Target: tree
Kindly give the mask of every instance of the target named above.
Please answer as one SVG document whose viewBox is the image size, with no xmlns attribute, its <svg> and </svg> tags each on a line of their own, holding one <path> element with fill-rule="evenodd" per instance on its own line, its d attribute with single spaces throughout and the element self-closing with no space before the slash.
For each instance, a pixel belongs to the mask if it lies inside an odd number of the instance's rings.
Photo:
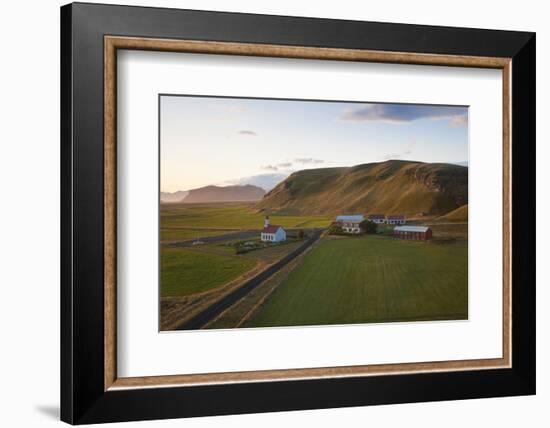
<svg viewBox="0 0 550 428">
<path fill-rule="evenodd" d="M 376 233 L 378 225 L 377 224 L 373 222 L 368 220 L 365 220 L 360 223 L 360 227 L 364 232 L 369 234 L 372 233 Z"/>
<path fill-rule="evenodd" d="M 343 232 L 342 228 L 339 224 L 335 223 L 333 223 L 329 228 L 329 234 L 334 235 L 342 234 Z"/>
</svg>

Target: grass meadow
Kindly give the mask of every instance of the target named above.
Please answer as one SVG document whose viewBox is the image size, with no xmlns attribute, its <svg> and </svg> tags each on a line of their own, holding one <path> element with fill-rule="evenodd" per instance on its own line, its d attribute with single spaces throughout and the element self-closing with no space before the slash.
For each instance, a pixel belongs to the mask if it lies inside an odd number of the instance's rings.
<svg viewBox="0 0 550 428">
<path fill-rule="evenodd" d="M 255 250 L 245 254 L 237 255 L 232 247 L 224 244 L 215 244 L 184 248 L 161 246 L 161 297 L 182 297 L 211 290 L 228 283 L 260 264 L 269 264 L 278 260 L 301 245 L 301 241 L 289 241 L 283 244 L 276 245 L 263 249 Z"/>
<path fill-rule="evenodd" d="M 453 238 L 443 243 L 394 240 L 390 236 L 366 235 L 358 237 L 325 237 L 292 269 L 276 278 L 277 286 L 273 288 L 270 282 L 236 306 L 210 328 L 230 328 L 241 319 L 254 303 L 271 287 L 273 292 L 240 323 L 240 327 L 260 327 L 460 319 L 468 319 L 468 264 L 467 223 L 435 223 L 431 225 L 437 238 Z M 168 241 L 187 240 L 225 234 L 231 231 L 261 229 L 265 213 L 259 212 L 246 203 L 228 203 L 224 204 L 161 204 L 161 297 L 186 299 L 219 289 L 237 279 L 249 275 L 278 260 L 299 246 L 301 241 L 290 240 L 284 243 L 238 255 L 230 242 L 207 243 L 185 248 L 168 245 Z M 288 228 L 327 227 L 332 220 L 330 216 L 270 215 L 272 223 Z"/>
<path fill-rule="evenodd" d="M 161 204 L 160 211 L 161 240 L 183 240 L 224 234 L 232 230 L 262 229 L 265 213 L 253 209 L 251 204 L 241 203 L 220 203 L 218 204 Z M 326 227 L 331 223 L 332 218 L 328 216 L 278 215 L 270 215 L 271 223 L 280 225 L 286 228 L 303 228 Z"/>
<path fill-rule="evenodd" d="M 161 247 L 161 275 L 160 279 L 161 297 L 185 296 L 210 290 L 229 282 L 256 265 L 256 261 L 248 258 L 198 251 L 186 248 Z"/>
<path fill-rule="evenodd" d="M 468 300 L 467 241 L 442 244 L 396 240 L 386 237 L 368 235 L 363 237 L 343 238 L 326 238 L 309 253 L 300 266 L 294 269 L 245 327 L 257 327 L 309 325 L 425 320 L 468 319 Z"/>
<path fill-rule="evenodd" d="M 274 262 L 296 248 L 300 243 L 288 242 L 284 244 L 236 256 L 233 248 L 223 244 L 181 248 L 161 245 L 160 267 L 161 297 L 182 297 L 211 290 L 228 283 L 261 263 L 267 264 Z M 197 239 L 225 234 L 236 230 L 262 229 L 265 214 L 252 209 L 251 204 L 241 203 L 220 203 L 218 204 L 161 204 L 160 213 L 160 228 L 161 242 Z M 331 218 L 319 216 L 288 216 L 274 215 L 270 216 L 272 224 L 279 224 L 285 227 L 323 227 L 330 224 Z"/>
<path fill-rule="evenodd" d="M 233 230 L 217 229 L 189 228 L 182 227 L 174 227 L 170 228 L 161 228 L 161 241 L 193 240 L 207 237 L 220 235 L 222 234 L 231 232 Z"/>
</svg>

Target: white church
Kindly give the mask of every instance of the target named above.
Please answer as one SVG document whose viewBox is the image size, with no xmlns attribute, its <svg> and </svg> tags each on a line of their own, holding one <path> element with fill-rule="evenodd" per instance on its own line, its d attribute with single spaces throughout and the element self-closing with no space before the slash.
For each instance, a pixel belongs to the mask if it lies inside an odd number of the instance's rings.
<svg viewBox="0 0 550 428">
<path fill-rule="evenodd" d="M 284 228 L 278 225 L 271 225 L 270 223 L 269 216 L 265 216 L 264 227 L 261 232 L 261 241 L 266 242 L 281 242 L 286 240 L 286 232 Z"/>
</svg>

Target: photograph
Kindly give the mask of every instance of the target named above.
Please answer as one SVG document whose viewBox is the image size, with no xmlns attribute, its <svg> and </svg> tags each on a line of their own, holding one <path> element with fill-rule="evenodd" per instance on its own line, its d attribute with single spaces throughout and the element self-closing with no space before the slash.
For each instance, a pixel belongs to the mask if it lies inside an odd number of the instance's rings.
<svg viewBox="0 0 550 428">
<path fill-rule="evenodd" d="M 171 94 L 159 94 L 160 187 L 159 192 L 159 331 L 304 326 L 456 320 L 468 320 L 468 106 L 313 100 L 248 98 Z"/>
</svg>

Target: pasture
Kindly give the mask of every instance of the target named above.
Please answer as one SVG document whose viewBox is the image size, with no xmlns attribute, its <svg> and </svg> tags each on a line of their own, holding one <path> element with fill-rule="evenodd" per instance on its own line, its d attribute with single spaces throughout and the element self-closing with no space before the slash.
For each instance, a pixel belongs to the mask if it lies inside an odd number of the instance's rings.
<svg viewBox="0 0 550 428">
<path fill-rule="evenodd" d="M 387 237 L 368 235 L 354 238 L 338 237 L 324 238 L 304 259 L 300 266 L 293 270 L 258 311 L 244 326 L 255 327 L 334 324 L 426 320 L 468 319 L 468 262 L 467 242 L 459 241 L 444 245 L 432 243 L 394 240 Z"/>
<path fill-rule="evenodd" d="M 165 246 L 161 246 L 161 297 L 183 297 L 211 290 L 224 285 L 257 266 L 271 264 L 283 257 L 301 245 L 302 241 L 289 241 L 289 242 L 256 250 L 240 255 L 235 255 L 235 251 L 231 246 L 224 244 L 215 244 L 195 246 L 187 248 L 182 248 Z"/>
<path fill-rule="evenodd" d="M 282 258 L 300 246 L 304 242 L 300 240 L 295 241 L 288 241 L 284 243 L 278 244 L 273 245 L 269 247 L 256 250 L 241 255 L 239 256 L 260 262 L 265 264 L 269 264 L 273 263 Z"/>
<path fill-rule="evenodd" d="M 224 244 L 203 245 L 186 248 L 171 247 L 164 244 L 170 241 L 190 240 L 226 234 L 233 231 L 255 229 L 260 230 L 263 226 L 265 214 L 255 210 L 253 204 L 241 203 L 219 203 L 215 204 L 160 204 L 160 236 L 162 241 L 160 256 L 160 281 L 161 297 L 182 297 L 204 292 L 223 286 L 260 264 L 271 264 L 297 247 L 300 243 L 289 241 L 284 244 L 250 252 L 242 255 L 235 255 L 235 250 Z M 328 225 L 331 221 L 329 217 L 315 216 L 292 216 L 275 215 L 270 216 L 272 224 L 279 224 L 285 227 L 322 227 Z"/>
<path fill-rule="evenodd" d="M 234 231 L 231 229 L 212 229 L 196 228 L 174 227 L 171 228 L 161 227 L 161 232 L 160 236 L 161 241 L 193 240 L 200 239 L 207 237 L 220 235 Z"/>
<path fill-rule="evenodd" d="M 232 230 L 262 229 L 266 212 L 259 212 L 253 204 L 241 203 L 215 203 L 211 204 L 160 204 L 160 218 L 161 240 L 193 239 L 198 236 L 202 237 L 220 235 Z M 304 228 L 327 227 L 333 219 L 329 216 L 279 215 L 270 215 L 271 223 L 280 225 L 286 228 Z"/>
<path fill-rule="evenodd" d="M 441 238 L 468 239 L 468 222 L 463 222 L 461 223 L 428 223 L 429 226 L 433 231 L 435 237 Z"/>
<path fill-rule="evenodd" d="M 160 289 L 161 297 L 185 296 L 210 290 L 220 286 L 236 278 L 256 265 L 257 261 L 249 258 L 199 251 L 194 249 L 167 247 L 161 247 L 160 268 Z"/>
</svg>

